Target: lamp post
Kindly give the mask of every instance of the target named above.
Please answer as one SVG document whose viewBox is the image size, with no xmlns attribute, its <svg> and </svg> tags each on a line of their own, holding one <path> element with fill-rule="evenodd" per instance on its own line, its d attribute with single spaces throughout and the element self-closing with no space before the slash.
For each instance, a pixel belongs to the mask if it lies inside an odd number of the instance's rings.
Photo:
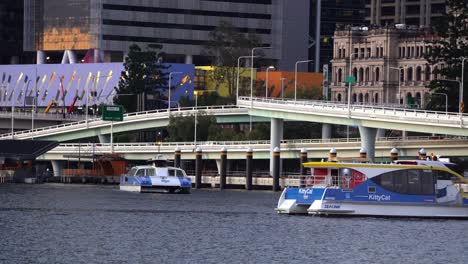
<svg viewBox="0 0 468 264">
<path fill-rule="evenodd" d="M 236 93 L 236 103 L 237 105 L 237 101 L 239 96 L 239 88 L 240 72 L 240 59 L 249 58 L 252 56 L 240 56 L 239 58 L 238 56 L 237 71 L 237 76 Z M 259 56 L 254 56 L 257 57 Z"/>
<path fill-rule="evenodd" d="M 351 89 L 352 83 L 353 82 L 349 81 L 348 94 L 348 116 L 350 116 L 351 95 Z M 357 53 L 350 53 L 349 62 L 349 76 L 352 76 L 352 58 L 355 54 L 359 54 Z"/>
<path fill-rule="evenodd" d="M 254 55 L 254 51 L 257 49 L 271 49 L 271 47 L 253 47 L 251 51 L 251 75 L 250 92 L 250 97 L 251 107 L 249 108 L 253 108 L 253 78 L 254 60 L 253 62 Z M 250 119 L 249 126 L 249 130 L 251 133 L 252 129 L 252 117 L 253 116 L 249 115 Z"/>
<path fill-rule="evenodd" d="M 462 100 L 463 96 L 462 98 L 463 88 L 463 82 L 459 80 L 443 79 L 440 80 L 442 81 L 457 82 L 459 85 L 459 94 L 460 92 L 459 100 Z M 460 101 L 459 104 L 459 113 L 462 114 L 462 101 Z"/>
<path fill-rule="evenodd" d="M 464 101 L 464 95 L 463 91 L 464 87 L 464 70 L 465 60 L 468 59 L 467 57 L 462 57 L 462 68 L 461 83 L 460 100 L 460 113 L 464 112 L 464 109 L 461 108 L 464 108 L 464 104 L 463 99 Z"/>
<path fill-rule="evenodd" d="M 195 98 L 195 108 L 194 125 L 194 149 L 196 149 L 197 143 L 197 117 L 198 109 L 197 111 L 198 103 L 198 91 L 195 90 L 194 92 Z"/>
<path fill-rule="evenodd" d="M 283 77 L 284 78 L 280 78 L 281 82 L 281 98 L 284 99 L 284 81 L 287 79 Z"/>
<path fill-rule="evenodd" d="M 448 111 L 448 95 L 445 93 L 436 93 L 434 92 L 431 94 L 436 95 L 441 95 L 445 96 L 446 101 L 445 106 L 445 111 L 447 115 Z"/>
<path fill-rule="evenodd" d="M 269 66 L 266 70 L 266 76 L 265 91 L 265 98 L 269 97 L 268 96 L 268 74 L 270 69 L 274 70 L 276 68 L 273 66 Z"/>
<path fill-rule="evenodd" d="M 171 101 L 171 85 L 172 75 L 175 74 L 182 74 L 182 72 L 170 72 L 169 75 L 169 81 L 168 85 L 169 83 L 168 92 L 168 112 L 170 115 Z"/>
<path fill-rule="evenodd" d="M 295 64 L 295 76 L 294 89 L 295 87 L 294 95 L 294 99 L 296 102 L 297 98 L 297 68 L 299 63 L 306 63 L 315 61 L 313 60 L 303 60 L 301 61 L 297 61 Z"/>
<path fill-rule="evenodd" d="M 389 67 L 389 68 L 394 70 L 398 70 L 398 103 L 400 106 L 401 102 L 401 70 L 405 68 L 401 67 Z"/>
<path fill-rule="evenodd" d="M 88 120 L 88 116 L 89 92 L 89 86 L 86 86 L 85 94 L 86 98 L 86 100 L 85 107 L 86 105 L 85 112 L 85 123 L 87 128 L 89 127 Z M 95 86 L 95 90 L 97 90 L 97 79 L 106 77 L 110 77 L 113 75 L 108 75 L 104 76 L 95 76 L 94 78 Z"/>
</svg>

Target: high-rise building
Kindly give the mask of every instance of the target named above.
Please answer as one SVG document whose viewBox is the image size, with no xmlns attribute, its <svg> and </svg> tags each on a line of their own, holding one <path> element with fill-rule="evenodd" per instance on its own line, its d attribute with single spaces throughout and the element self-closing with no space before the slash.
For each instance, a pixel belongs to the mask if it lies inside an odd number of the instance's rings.
<svg viewBox="0 0 468 264">
<path fill-rule="evenodd" d="M 429 27 L 434 22 L 433 20 L 441 17 L 444 12 L 446 7 L 445 0 L 366 0 L 366 20 L 372 25 L 377 25 L 382 26 L 387 25 L 400 24 L 413 25 L 425 27 Z"/>
<path fill-rule="evenodd" d="M 254 34 L 259 38 L 261 45 L 273 47 L 271 51 L 265 51 L 266 56 L 277 61 L 278 68 L 288 70 L 294 69 L 294 61 L 308 56 L 309 10 L 309 0 L 295 0 L 293 5 L 288 1 L 274 0 L 194 0 L 152 1 L 142 0 L 25 0 L 25 37 L 24 50 L 37 51 L 38 63 L 44 62 L 49 53 L 62 52 L 64 60 L 73 62 L 81 58 L 76 56 L 90 50 L 94 50 L 94 60 L 121 61 L 133 42 L 142 46 L 149 43 L 161 43 L 169 62 L 183 62 L 199 64 L 206 64 L 206 58 L 203 54 L 203 47 L 209 38 L 209 33 L 217 27 L 222 20 L 232 24 L 241 32 Z"/>
<path fill-rule="evenodd" d="M 13 0 L 2 0 L 0 3 L 0 64 L 16 64 L 22 62 L 27 62 L 22 50 L 23 30 L 23 1 Z"/>
<path fill-rule="evenodd" d="M 320 69 L 322 69 L 323 64 L 329 64 L 331 59 L 333 58 L 333 36 L 337 25 L 355 25 L 359 26 L 365 24 L 365 0 L 321 0 L 321 16 L 320 39 L 319 41 L 320 45 Z M 316 11 L 316 0 L 312 0 L 311 3 L 309 28 L 311 39 L 315 39 Z M 310 45 L 309 54 L 309 58 L 314 59 L 315 46 Z"/>
</svg>

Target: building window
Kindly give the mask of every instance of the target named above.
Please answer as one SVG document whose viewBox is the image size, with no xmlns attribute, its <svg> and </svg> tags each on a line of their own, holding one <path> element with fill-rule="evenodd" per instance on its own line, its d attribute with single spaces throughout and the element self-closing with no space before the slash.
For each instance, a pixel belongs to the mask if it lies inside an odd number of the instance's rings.
<svg viewBox="0 0 468 264">
<path fill-rule="evenodd" d="M 374 103 L 377 104 L 379 103 L 379 94 L 377 93 L 375 93 L 374 98 Z"/>
<path fill-rule="evenodd" d="M 377 67 L 375 71 L 375 81 L 378 82 L 380 81 L 380 68 Z"/>
<path fill-rule="evenodd" d="M 368 66 L 365 71 L 365 81 L 368 82 L 369 80 L 370 70 Z"/>
<path fill-rule="evenodd" d="M 359 70 L 359 82 L 363 82 L 364 78 L 364 70 L 365 69 L 361 68 Z"/>
<path fill-rule="evenodd" d="M 357 68 L 354 68 L 353 71 L 353 75 L 357 81 L 357 79 L 358 72 Z"/>
<path fill-rule="evenodd" d="M 352 97 L 353 99 L 352 98 L 354 104 L 355 103 L 357 102 L 357 94 L 354 93 Z"/>
<path fill-rule="evenodd" d="M 341 94 L 339 92 L 337 95 L 337 101 L 340 102 L 341 102 L 342 98 Z"/>
<path fill-rule="evenodd" d="M 422 77 L 422 70 L 420 66 L 417 66 L 416 69 L 416 81 L 421 81 Z"/>
<path fill-rule="evenodd" d="M 424 70 L 425 76 L 425 80 L 428 81 L 430 80 L 430 76 L 431 70 L 430 72 L 430 67 L 427 63 L 425 66 L 425 72 Z"/>
<path fill-rule="evenodd" d="M 342 70 L 340 67 L 338 70 L 337 78 L 337 82 L 341 83 L 342 81 Z"/>
<path fill-rule="evenodd" d="M 413 68 L 411 67 L 410 66 L 407 70 L 407 81 L 413 81 Z"/>
<path fill-rule="evenodd" d="M 359 103 L 363 103 L 364 102 L 363 95 L 361 92 L 359 95 Z"/>
<path fill-rule="evenodd" d="M 400 72 L 400 82 L 404 82 L 404 69 L 401 69 Z"/>
<path fill-rule="evenodd" d="M 366 93 L 364 97 L 364 101 L 365 103 L 369 103 L 369 93 Z"/>
</svg>

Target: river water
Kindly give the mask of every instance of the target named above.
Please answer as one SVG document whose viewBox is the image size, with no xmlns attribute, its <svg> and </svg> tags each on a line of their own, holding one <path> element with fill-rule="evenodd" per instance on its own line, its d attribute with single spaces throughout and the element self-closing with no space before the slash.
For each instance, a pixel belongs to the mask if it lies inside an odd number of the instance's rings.
<svg viewBox="0 0 468 264">
<path fill-rule="evenodd" d="M 273 211 L 280 194 L 267 191 L 205 190 L 193 190 L 192 194 L 143 194 L 122 192 L 115 186 L 45 184 L 41 185 L 17 185 L 5 184 L 0 186 L 0 263 L 316 263 L 468 263 L 468 221 L 457 220 L 403 219 L 375 218 L 342 218 L 278 215 Z"/>
</svg>

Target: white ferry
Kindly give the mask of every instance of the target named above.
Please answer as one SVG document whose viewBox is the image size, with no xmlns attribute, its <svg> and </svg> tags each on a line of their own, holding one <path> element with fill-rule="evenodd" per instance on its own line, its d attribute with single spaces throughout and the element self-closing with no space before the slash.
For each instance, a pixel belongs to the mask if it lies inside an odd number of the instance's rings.
<svg viewBox="0 0 468 264">
<path fill-rule="evenodd" d="M 192 183 L 190 178 L 186 175 L 185 171 L 179 168 L 167 166 L 167 161 L 162 159 L 154 159 L 152 165 L 136 166 L 131 168 L 126 175 L 121 176 L 120 183 L 120 190 L 124 191 L 141 192 L 159 192 L 182 193 L 190 193 Z"/>
<path fill-rule="evenodd" d="M 458 218 L 468 218 L 468 186 L 467 181 L 463 176 L 463 170 L 456 164 L 435 159 L 436 160 L 395 160 L 389 164 L 381 164 L 350 161 L 346 162 L 312 162 L 304 163 L 305 167 L 311 167 L 311 176 L 302 176 L 297 179 L 297 186 L 285 188 L 280 198 L 276 209 L 278 213 L 295 214 L 334 215 L 388 216 L 405 217 Z"/>
</svg>

